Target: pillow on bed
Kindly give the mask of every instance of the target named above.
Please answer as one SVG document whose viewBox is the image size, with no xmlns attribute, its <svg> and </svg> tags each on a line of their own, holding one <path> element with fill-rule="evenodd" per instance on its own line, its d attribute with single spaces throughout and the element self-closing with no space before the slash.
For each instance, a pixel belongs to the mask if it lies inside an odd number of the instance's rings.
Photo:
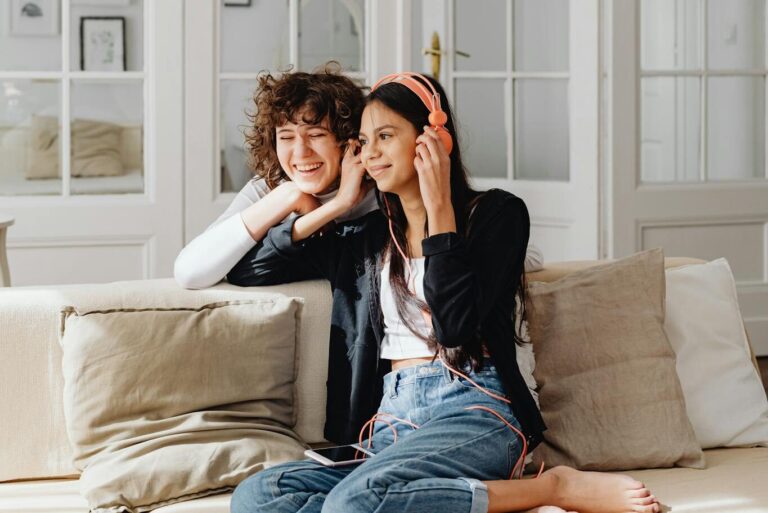
<svg viewBox="0 0 768 513">
<path fill-rule="evenodd" d="M 290 428 L 295 424 L 294 393 L 297 366 L 296 351 L 301 300 L 277 295 L 271 298 L 214 303 L 197 308 L 172 308 L 114 309 L 82 311 L 70 306 L 62 310 L 61 341 L 63 349 L 64 407 L 67 432 L 73 448 L 75 467 L 81 470 L 80 489 L 94 513 L 116 513 L 125 509 L 140 513 L 175 502 L 231 490 L 244 478 L 274 463 L 302 458 L 304 447 Z"/>
<path fill-rule="evenodd" d="M 681 386 L 675 370 L 675 355 L 663 330 L 665 286 L 664 259 L 662 250 L 652 250 L 606 264 L 575 272 L 553 283 L 531 283 L 528 289 L 528 321 L 531 339 L 536 347 L 536 366 L 534 375 L 539 386 L 539 398 L 542 415 L 548 427 L 542 443 L 532 454 L 537 466 L 543 461 L 547 466 L 566 465 L 585 470 L 620 470 L 676 466 L 703 467 L 703 455 L 687 416 Z"/>
<path fill-rule="evenodd" d="M 75 119 L 72 123 L 72 176 L 77 177 L 106 176 L 117 176 L 123 174 L 123 166 L 121 160 L 121 139 L 122 127 L 111 123 L 99 121 Z"/>
</svg>

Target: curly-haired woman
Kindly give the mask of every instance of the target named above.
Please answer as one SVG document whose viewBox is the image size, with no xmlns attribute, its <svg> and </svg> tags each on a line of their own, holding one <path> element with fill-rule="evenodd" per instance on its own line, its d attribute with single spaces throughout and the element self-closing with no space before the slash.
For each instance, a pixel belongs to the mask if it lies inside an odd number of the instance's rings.
<svg viewBox="0 0 768 513">
<path fill-rule="evenodd" d="M 261 240 L 269 229 L 291 215 L 305 213 L 330 200 L 336 195 L 344 151 L 348 140 L 357 138 L 364 101 L 363 89 L 341 73 L 338 64 L 331 62 L 312 73 L 293 72 L 276 75 L 264 73 L 259 77 L 253 106 L 255 112 L 250 118 L 251 126 L 245 135 L 250 164 L 257 175 L 245 185 L 222 215 L 181 251 L 175 262 L 174 275 L 180 286 L 195 289 L 209 287 L 221 281 L 240 259 Z M 378 208 L 373 194 L 369 193 L 362 202 L 335 220 L 344 221 L 358 218 Z M 535 247 L 529 247 L 525 270 L 534 270 L 541 267 L 541 254 Z M 316 277 L 309 267 L 305 279 Z"/>
</svg>

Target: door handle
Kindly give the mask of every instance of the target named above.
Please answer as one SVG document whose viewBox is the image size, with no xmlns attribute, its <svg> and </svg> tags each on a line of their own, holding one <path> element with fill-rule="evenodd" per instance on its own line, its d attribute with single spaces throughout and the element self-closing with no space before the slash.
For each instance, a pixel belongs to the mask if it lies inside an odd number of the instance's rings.
<svg viewBox="0 0 768 513">
<path fill-rule="evenodd" d="M 441 50 L 439 34 L 435 31 L 432 36 L 431 44 L 431 48 L 424 48 L 422 51 L 424 55 L 431 55 L 432 59 L 432 76 L 439 80 L 439 75 L 442 55 L 446 53 Z M 458 50 L 454 50 L 454 53 L 462 57 L 469 58 L 471 54 Z"/>
</svg>

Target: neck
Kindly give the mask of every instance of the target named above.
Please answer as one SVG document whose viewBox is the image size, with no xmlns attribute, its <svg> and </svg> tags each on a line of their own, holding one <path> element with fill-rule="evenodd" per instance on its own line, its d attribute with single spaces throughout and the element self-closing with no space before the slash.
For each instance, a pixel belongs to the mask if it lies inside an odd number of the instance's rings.
<svg viewBox="0 0 768 513">
<path fill-rule="evenodd" d="M 425 236 L 424 229 L 427 219 L 427 214 L 418 185 L 416 182 L 416 187 L 410 190 L 398 192 L 398 196 L 400 200 L 407 222 L 406 233 L 412 248 L 417 240 L 420 242 Z"/>
</svg>

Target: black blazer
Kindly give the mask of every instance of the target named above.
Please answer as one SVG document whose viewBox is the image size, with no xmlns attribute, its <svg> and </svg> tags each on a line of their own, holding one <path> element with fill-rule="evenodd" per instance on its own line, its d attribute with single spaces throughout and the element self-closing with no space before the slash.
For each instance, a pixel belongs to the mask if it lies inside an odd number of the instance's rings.
<svg viewBox="0 0 768 513">
<path fill-rule="evenodd" d="M 320 277 L 330 280 L 333 292 L 325 433 L 326 439 L 340 443 L 356 442 L 361 426 L 377 411 L 382 395 L 382 378 L 390 369 L 390 362 L 379 358 L 381 341 L 384 331 L 379 301 L 381 257 L 389 238 L 386 217 L 379 211 L 373 211 L 361 218 L 337 225 L 333 231 L 294 243 L 291 236 L 294 218 L 273 228 L 228 274 L 229 282 L 241 286 L 270 285 Z M 545 425 L 516 363 L 514 337 L 515 295 L 522 275 L 530 228 L 528 212 L 523 200 L 505 191 L 491 190 L 481 196 L 471 216 L 467 238 L 452 232 L 435 235 L 422 240 L 425 259 L 424 289 L 438 343 L 455 348 L 479 333 L 503 381 L 514 412 L 532 449 L 540 442 Z"/>
</svg>

